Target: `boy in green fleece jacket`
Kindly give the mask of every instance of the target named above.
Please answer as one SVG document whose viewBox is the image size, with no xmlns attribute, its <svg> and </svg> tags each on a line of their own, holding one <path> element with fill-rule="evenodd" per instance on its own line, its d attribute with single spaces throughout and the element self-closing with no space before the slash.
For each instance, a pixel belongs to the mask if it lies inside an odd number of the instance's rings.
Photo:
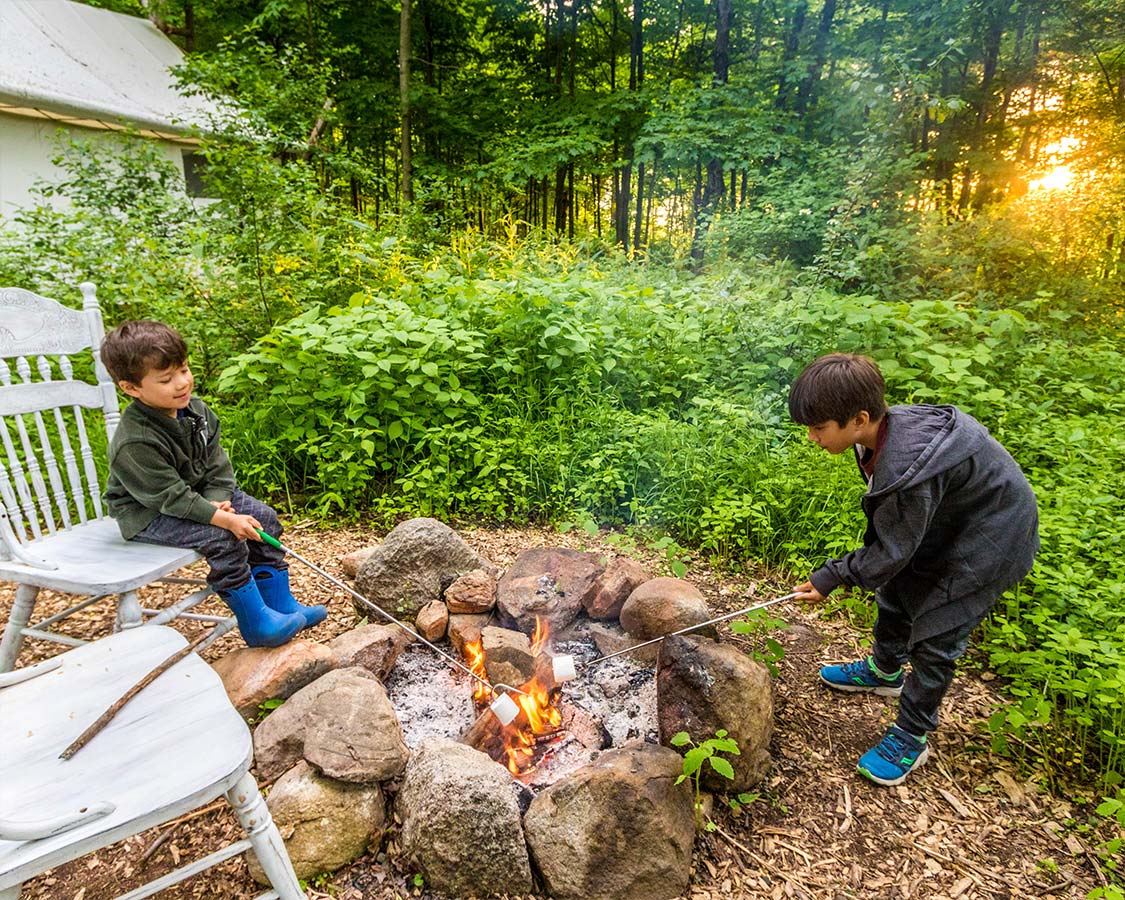
<svg viewBox="0 0 1125 900">
<path fill-rule="evenodd" d="M 107 335 L 100 350 L 101 360 L 122 391 L 134 400 L 125 410 L 108 448 L 110 469 L 105 498 L 109 510 L 126 540 L 194 549 L 209 562 L 208 583 L 233 611 L 247 646 L 278 646 L 290 640 L 299 630 L 320 623 L 327 615 L 325 607 L 299 604 L 290 591 L 285 553 L 261 541 L 256 528 L 278 538 L 283 530 L 274 509 L 238 489 L 232 466 L 219 441 L 219 420 L 203 401 L 192 397 L 194 379 L 187 362 L 188 348 L 177 331 L 153 320 L 125 321 Z"/>
</svg>

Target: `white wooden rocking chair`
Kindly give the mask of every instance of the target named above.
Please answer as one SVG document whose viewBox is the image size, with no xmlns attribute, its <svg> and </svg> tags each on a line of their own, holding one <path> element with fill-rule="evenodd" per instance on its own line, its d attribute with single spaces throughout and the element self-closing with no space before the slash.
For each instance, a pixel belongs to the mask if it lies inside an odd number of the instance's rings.
<svg viewBox="0 0 1125 900">
<path fill-rule="evenodd" d="M 163 624 L 179 616 L 218 622 L 221 618 L 187 612 L 212 592 L 204 586 L 161 611 L 140 608 L 136 589 L 155 581 L 205 585 L 202 580 L 171 577 L 175 571 L 201 557 L 193 551 L 123 541 L 115 522 L 103 512 L 95 454 L 84 411 L 101 412 L 107 442 L 120 418 L 115 386 L 98 356 L 104 330 L 93 283 L 82 283 L 83 310 L 70 309 L 52 300 L 15 287 L 0 290 L 0 578 L 17 584 L 14 603 L 0 643 L 0 674 L 13 669 L 25 636 L 76 646 L 84 641 L 49 630 L 51 626 L 103 598 L 117 596 L 115 631 L 145 624 Z M 31 616 L 39 590 L 46 588 L 86 597 L 73 606 L 32 625 Z M 89 350 L 93 358 L 89 380 L 78 379 L 70 355 Z M 90 358 L 83 354 L 79 367 L 89 367 Z"/>
<path fill-rule="evenodd" d="M 176 630 L 159 626 L 129 629 L 11 673 L 0 674 L 0 890 L 0 900 L 18 900 L 21 883 L 62 864 L 179 817 L 225 794 L 248 836 L 121 896 L 118 900 L 140 900 L 243 852 L 253 851 L 273 888 L 257 900 L 301 900 L 304 896 L 279 833 L 251 775 L 252 743 L 249 728 L 230 703 L 218 674 L 193 652 L 170 668 L 127 703 L 110 722 L 69 760 L 58 756 L 98 716 L 155 667 L 188 643 Z"/>
</svg>

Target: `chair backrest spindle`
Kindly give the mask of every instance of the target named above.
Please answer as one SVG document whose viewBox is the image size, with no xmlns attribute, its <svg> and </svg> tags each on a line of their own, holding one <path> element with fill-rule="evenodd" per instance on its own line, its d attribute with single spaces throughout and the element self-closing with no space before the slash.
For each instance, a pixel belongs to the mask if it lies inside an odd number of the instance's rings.
<svg viewBox="0 0 1125 900">
<path fill-rule="evenodd" d="M 101 410 L 107 438 L 112 437 L 120 417 L 115 387 L 98 354 L 105 331 L 93 284 L 83 283 L 83 310 L 73 309 L 21 289 L 0 288 L 0 441 L 6 458 L 0 462 L 0 495 L 8 523 L 0 529 L 0 538 L 6 546 L 13 540 L 21 544 L 56 532 L 58 523 L 66 529 L 104 515 L 96 455 L 84 416 L 87 410 Z M 69 355 L 84 350 L 90 351 L 94 378 L 77 377 Z M 19 379 L 13 380 L 12 362 Z"/>
</svg>

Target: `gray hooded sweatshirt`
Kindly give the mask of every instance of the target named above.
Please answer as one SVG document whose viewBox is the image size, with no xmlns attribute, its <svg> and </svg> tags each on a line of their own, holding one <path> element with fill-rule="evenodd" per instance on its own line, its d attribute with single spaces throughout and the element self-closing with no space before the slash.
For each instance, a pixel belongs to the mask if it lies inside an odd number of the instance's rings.
<svg viewBox="0 0 1125 900">
<path fill-rule="evenodd" d="M 863 547 L 825 564 L 809 577 L 813 585 L 824 596 L 841 584 L 877 591 L 879 605 L 905 615 L 912 623 L 911 644 L 982 618 L 1002 593 L 1027 575 L 1039 546 L 1037 505 L 1034 493 L 1016 462 L 976 419 L 952 406 L 911 405 L 890 407 L 885 441 L 862 505 L 868 521 Z"/>
</svg>

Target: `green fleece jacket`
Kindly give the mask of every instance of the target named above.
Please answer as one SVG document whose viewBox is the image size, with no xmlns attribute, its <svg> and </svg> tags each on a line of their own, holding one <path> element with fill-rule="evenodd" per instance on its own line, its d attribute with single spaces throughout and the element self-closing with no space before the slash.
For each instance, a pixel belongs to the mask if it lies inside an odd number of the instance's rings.
<svg viewBox="0 0 1125 900">
<path fill-rule="evenodd" d="M 173 418 L 136 400 L 126 408 L 109 446 L 109 474 L 105 497 L 110 515 L 115 519 L 124 538 L 130 540 L 161 514 L 205 524 L 210 523 L 216 509 L 210 501 L 229 501 L 236 486 L 232 464 L 219 442 L 219 419 L 202 400 L 193 398 L 181 417 Z"/>
</svg>

